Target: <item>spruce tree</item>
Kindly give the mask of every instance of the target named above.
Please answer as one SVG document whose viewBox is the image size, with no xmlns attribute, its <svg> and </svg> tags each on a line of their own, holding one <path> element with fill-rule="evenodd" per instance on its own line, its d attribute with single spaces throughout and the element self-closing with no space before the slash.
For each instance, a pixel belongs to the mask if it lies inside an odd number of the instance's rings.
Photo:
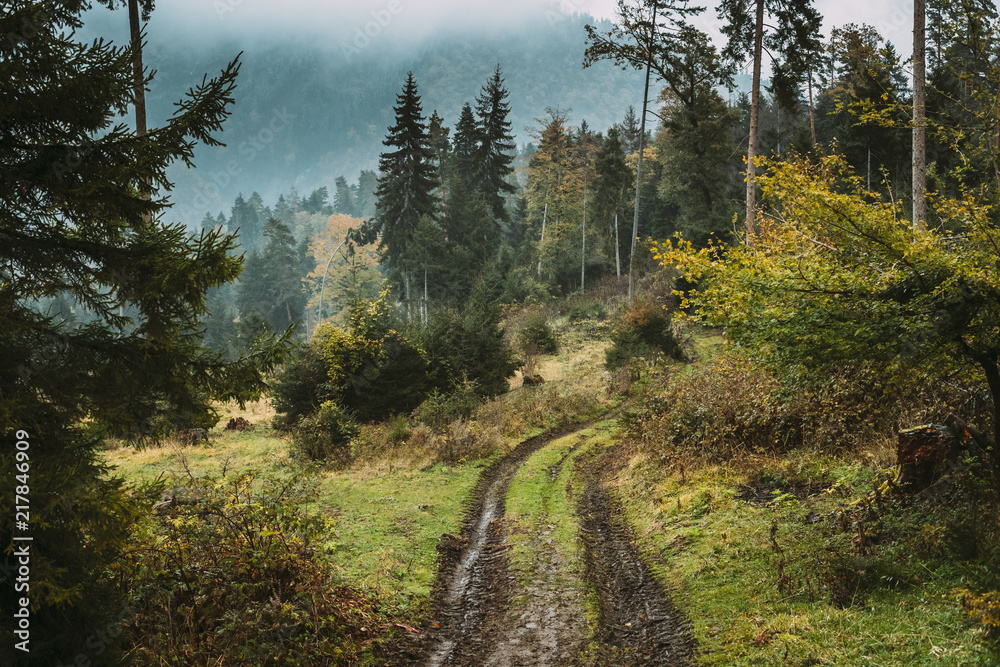
<svg viewBox="0 0 1000 667">
<path fill-rule="evenodd" d="M 446 215 L 447 201 L 446 178 L 447 164 L 451 151 L 451 144 L 449 138 L 450 128 L 444 125 L 444 121 L 436 110 L 432 113 L 429 123 L 428 133 L 429 137 L 429 144 L 432 152 L 434 164 L 438 172 L 438 197 L 441 202 L 442 213 Z"/>
<path fill-rule="evenodd" d="M 377 175 L 372 170 L 362 170 L 359 175 L 357 186 L 353 188 L 354 192 L 354 199 L 356 206 L 357 216 L 366 219 L 373 218 L 376 214 L 376 210 L 378 182 Z"/>
<path fill-rule="evenodd" d="M 451 174 L 455 180 L 454 187 L 460 187 L 468 194 L 478 186 L 477 152 L 482 139 L 479 126 L 476 121 L 472 107 L 467 102 L 462 109 L 459 120 L 455 128 L 453 147 Z"/>
<path fill-rule="evenodd" d="M 624 149 L 629 156 L 638 150 L 640 129 L 634 107 L 630 105 L 623 120 L 619 125 Z"/>
<path fill-rule="evenodd" d="M 273 216 L 287 225 L 291 228 L 295 225 L 295 212 L 285 199 L 284 195 L 279 195 L 279 197 L 274 208 Z"/>
<path fill-rule="evenodd" d="M 495 214 L 490 205 L 481 176 L 479 152 L 484 141 L 481 127 L 477 122 L 471 105 L 465 103 L 456 126 L 451 158 L 449 162 L 447 185 L 449 200 L 443 225 L 448 244 L 448 262 L 446 266 L 446 283 L 451 286 L 448 296 L 451 303 L 458 305 L 466 299 L 470 287 L 490 255 L 495 252 L 499 239 L 499 228 Z"/>
<path fill-rule="evenodd" d="M 328 200 L 329 195 L 327 186 L 322 186 L 311 193 L 307 198 L 302 201 L 302 205 L 305 211 L 311 214 L 315 214 L 320 213 L 326 215 L 332 215 L 334 211 Z"/>
<path fill-rule="evenodd" d="M 230 223 L 230 230 L 239 235 L 239 243 L 246 252 L 259 247 L 261 240 L 261 223 L 257 210 L 251 203 L 244 199 L 242 193 L 238 193 L 231 210 Z"/>
<path fill-rule="evenodd" d="M 595 168 L 597 175 L 594 197 L 596 222 L 600 227 L 608 255 L 614 259 L 616 275 L 621 276 L 621 264 L 624 257 L 622 250 L 629 247 L 629 234 L 630 227 L 627 223 L 625 205 L 633 175 L 625 160 L 624 149 L 618 128 L 613 126 L 608 131 L 607 136 L 595 157 Z"/>
<path fill-rule="evenodd" d="M 167 166 L 180 161 L 190 166 L 195 143 L 213 145 L 232 100 L 238 63 L 232 61 L 220 75 L 194 86 L 165 126 L 138 137 L 118 119 L 134 98 L 131 51 L 105 42 L 79 43 L 73 35 L 87 2 L 67 0 L 40 3 L 4 1 L 0 11 L 0 98 L 8 102 L 0 113 L 0 348 L 0 430 L 6 444 L 0 451 L 0 496 L 14 504 L 17 441 L 26 443 L 31 519 L 18 527 L 12 507 L 0 519 L 0 532 L 9 548 L 12 537 L 30 536 L 30 654 L 16 649 L 10 631 L 0 651 L 0 665 L 77 664 L 99 631 L 113 639 L 125 607 L 108 574 L 143 509 L 121 480 L 112 476 L 96 454 L 105 436 L 117 436 L 132 444 L 153 440 L 164 418 L 209 419 L 209 400 L 250 399 L 264 388 L 263 376 L 279 359 L 280 346 L 263 346 L 255 356 L 230 365 L 201 345 L 200 321 L 206 310 L 206 291 L 234 279 L 241 269 L 234 239 L 214 231 L 191 235 L 182 225 L 167 222 Z M 87 316 L 86 326 L 40 310 L 39 303 L 55 296 Z M 121 653 L 110 638 L 85 656 L 91 665 L 116 664 Z M 11 620 L 20 606 L 11 587 L 0 599 L 0 614 Z M 152 197 L 143 197 L 144 184 L 151 185 Z"/>
<path fill-rule="evenodd" d="M 284 331 L 299 321 L 303 316 L 306 298 L 301 282 L 303 261 L 293 235 L 287 225 L 272 217 L 265 226 L 264 235 L 267 240 L 262 250 L 254 249 L 247 259 L 247 266 L 237 291 L 237 301 L 241 314 L 256 310 L 260 312 L 271 331 Z"/>
<path fill-rule="evenodd" d="M 355 197 L 343 176 L 338 176 L 335 181 L 335 191 L 333 209 L 333 213 L 357 217 L 357 212 L 355 202 Z"/>
<path fill-rule="evenodd" d="M 416 268 L 413 264 L 413 238 L 421 217 L 428 216 L 436 220 L 438 212 L 434 192 L 437 182 L 437 174 L 433 163 L 428 133 L 415 80 L 411 71 L 394 107 L 395 121 L 383 143 L 391 150 L 381 154 L 379 165 L 381 175 L 378 180 L 376 213 L 373 230 L 381 235 L 379 247 L 381 258 L 397 286 L 403 289 L 404 297 L 409 301 L 411 275 Z"/>
<path fill-rule="evenodd" d="M 511 132 L 511 123 L 507 118 L 510 112 L 510 107 L 507 101 L 510 92 L 504 87 L 500 67 L 498 63 L 493 75 L 484 86 L 476 102 L 476 113 L 479 129 L 479 143 L 475 152 L 477 185 L 482 191 L 496 219 L 506 222 L 510 219 L 505 207 L 504 193 L 513 194 L 517 188 L 507 180 L 512 170 L 511 165 L 515 156 L 516 147 Z"/>
<path fill-rule="evenodd" d="M 200 226 L 203 231 L 210 231 L 216 227 L 216 218 L 211 215 L 211 213 L 206 212 L 205 216 L 202 220 Z"/>
</svg>

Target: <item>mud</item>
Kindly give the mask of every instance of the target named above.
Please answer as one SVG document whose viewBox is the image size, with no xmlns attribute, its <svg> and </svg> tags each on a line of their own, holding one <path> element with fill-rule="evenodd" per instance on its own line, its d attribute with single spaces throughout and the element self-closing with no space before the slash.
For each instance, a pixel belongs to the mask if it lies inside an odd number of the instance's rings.
<svg viewBox="0 0 1000 667">
<path fill-rule="evenodd" d="M 588 663 L 598 665 L 643 665 L 675 667 L 690 664 L 695 653 L 689 625 L 670 600 L 669 596 L 640 557 L 635 545 L 635 537 L 622 512 L 622 508 L 602 486 L 602 482 L 613 470 L 616 463 L 607 456 L 600 456 L 591 462 L 584 476 L 585 484 L 578 506 L 585 549 L 586 577 L 599 596 L 599 614 L 597 638 L 600 645 Z"/>
<path fill-rule="evenodd" d="M 577 509 L 581 524 L 586 583 L 596 592 L 599 603 L 598 625 L 593 637 L 587 637 L 583 586 L 549 534 L 554 527 L 542 521 L 529 543 L 535 557 L 531 572 L 522 573 L 520 586 L 508 565 L 504 516 L 508 486 L 525 459 L 552 441 L 589 425 L 563 427 L 523 442 L 509 454 L 484 470 L 472 496 L 460 536 L 443 535 L 439 545 L 438 578 L 433 592 L 430 619 L 419 632 L 409 633 L 394 650 L 389 665 L 513 667 L 613 666 L 650 665 L 676 667 L 689 664 L 695 650 L 689 627 L 638 554 L 619 503 L 601 485 L 617 465 L 612 458 L 587 452 L 576 458 L 573 481 L 578 488 Z M 547 474 L 554 485 L 569 452 Z"/>
<path fill-rule="evenodd" d="M 517 667 L 531 665 L 546 667 L 574 664 L 585 642 L 584 623 L 585 618 L 584 599 L 585 591 L 570 562 L 553 541 L 551 534 L 556 527 L 544 516 L 528 545 L 534 557 L 531 570 L 521 574 L 520 578 L 526 582 L 518 587 L 516 601 L 495 630 L 496 639 L 490 652 L 481 663 L 487 667 Z M 553 488 L 560 476 L 565 461 L 583 442 L 582 436 L 580 442 L 568 449 L 558 462 L 545 471 L 549 486 Z"/>
<path fill-rule="evenodd" d="M 580 424 L 558 428 L 522 442 L 507 455 L 484 470 L 474 492 L 460 536 L 443 536 L 439 548 L 438 578 L 432 593 L 431 619 L 421 633 L 410 636 L 408 645 L 401 646 L 395 660 L 389 664 L 434 667 L 449 665 L 481 665 L 497 644 L 497 628 L 502 627 L 514 589 L 513 576 L 509 572 L 503 521 L 507 489 L 516 472 L 529 456 L 552 441 L 587 426 Z"/>
</svg>

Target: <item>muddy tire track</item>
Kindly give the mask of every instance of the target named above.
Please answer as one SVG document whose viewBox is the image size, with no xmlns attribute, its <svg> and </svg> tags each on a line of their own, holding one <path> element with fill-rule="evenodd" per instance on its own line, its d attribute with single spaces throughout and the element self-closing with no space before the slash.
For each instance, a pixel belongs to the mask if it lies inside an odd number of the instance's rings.
<svg viewBox="0 0 1000 667">
<path fill-rule="evenodd" d="M 586 664 L 641 665 L 676 667 L 691 664 L 694 653 L 694 645 L 689 625 L 671 601 L 669 596 L 640 556 L 635 546 L 635 536 L 625 517 L 621 506 L 601 484 L 616 468 L 609 451 L 586 462 L 578 459 L 581 469 L 578 476 L 584 486 L 577 506 L 585 550 L 585 571 L 588 582 L 599 595 L 599 617 L 596 638 L 601 645 Z"/>
<path fill-rule="evenodd" d="M 580 434 L 577 443 L 568 448 L 558 461 L 544 470 L 548 490 L 543 495 L 543 511 L 527 545 L 534 558 L 526 571 L 518 573 L 517 595 L 521 602 L 514 604 L 491 634 L 496 638 L 490 652 L 483 656 L 482 667 L 556 667 L 573 664 L 585 642 L 585 592 L 580 575 L 561 548 L 554 542 L 552 534 L 557 528 L 556 524 L 566 517 L 551 517 L 548 507 L 549 500 L 554 492 L 567 459 L 587 440 Z"/>
<path fill-rule="evenodd" d="M 433 667 L 448 665 L 481 665 L 483 656 L 488 656 L 495 641 L 494 629 L 502 625 L 514 586 L 508 567 L 503 521 L 509 484 L 526 459 L 551 441 L 587 427 L 591 422 L 557 428 L 522 442 L 507 455 L 484 470 L 472 495 L 460 535 L 443 535 L 439 546 L 438 576 L 432 593 L 431 621 L 418 636 L 410 635 L 408 644 L 400 647 L 394 664 Z"/>
</svg>

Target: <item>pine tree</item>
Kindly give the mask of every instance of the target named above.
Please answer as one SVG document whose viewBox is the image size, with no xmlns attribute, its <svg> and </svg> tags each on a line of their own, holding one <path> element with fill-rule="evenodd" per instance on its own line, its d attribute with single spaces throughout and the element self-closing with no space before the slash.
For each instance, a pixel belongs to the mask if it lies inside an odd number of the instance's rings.
<svg viewBox="0 0 1000 667">
<path fill-rule="evenodd" d="M 410 280 L 415 269 L 412 256 L 414 235 L 421 217 L 427 215 L 437 220 L 437 207 L 433 192 L 437 183 L 437 175 L 433 164 L 426 124 L 422 112 L 416 83 L 411 71 L 408 75 L 403 91 L 397 96 L 397 104 L 394 108 L 395 121 L 383 143 L 391 149 L 380 156 L 376 215 L 373 229 L 381 235 L 379 249 L 383 263 L 409 303 L 410 297 Z"/>
<path fill-rule="evenodd" d="M 445 125 L 443 120 L 436 110 L 431 115 L 428 128 L 429 142 L 433 161 L 438 173 L 438 196 L 441 202 L 442 213 L 446 215 L 447 203 L 446 174 L 447 170 L 447 163 L 451 154 L 451 144 L 449 138 L 450 128 Z"/>
<path fill-rule="evenodd" d="M 338 176 L 335 181 L 335 194 L 333 208 L 333 213 L 346 215 L 356 217 L 357 213 L 355 202 L 355 197 L 343 176 Z"/>
<path fill-rule="evenodd" d="M 0 452 L 2 498 L 15 499 L 15 441 L 29 443 L 31 506 L 30 654 L 15 649 L 11 633 L 0 650 L 0 663 L 10 666 L 75 663 L 97 632 L 117 627 L 125 608 L 108 575 L 143 508 L 96 454 L 107 435 L 135 444 L 155 438 L 163 419 L 185 419 L 190 426 L 211 421 L 210 400 L 249 399 L 264 389 L 263 377 L 278 360 L 280 347 L 263 346 L 256 356 L 230 365 L 202 346 L 198 331 L 208 290 L 234 279 L 241 270 L 233 239 L 215 231 L 193 235 L 167 220 L 167 166 L 179 161 L 189 165 L 196 142 L 212 145 L 232 102 L 238 63 L 234 61 L 219 75 L 194 86 L 165 127 L 138 137 L 118 120 L 134 99 L 131 52 L 104 42 L 79 43 L 74 36 L 85 2 L 3 2 L 0 18 L 0 98 L 7 100 L 0 125 L 0 414 L 0 430 L 9 444 Z M 88 315 L 83 327 L 37 309 L 38 301 L 57 296 Z M 90 664 L 117 664 L 121 651 L 106 642 L 102 653 L 88 653 Z M 8 537 L 26 534 L 9 511 L 0 520 L 0 532 Z M 0 595 L 0 614 L 11 620 L 18 608 L 16 595 Z M 151 184 L 153 197 L 144 198 L 142 184 Z"/>
<path fill-rule="evenodd" d="M 376 215 L 378 180 L 377 175 L 372 170 L 362 170 L 359 175 L 357 186 L 354 195 L 357 217 L 367 219 L 372 218 Z"/>
<path fill-rule="evenodd" d="M 604 231 L 602 236 L 609 255 L 613 257 L 616 269 L 616 275 L 621 276 L 622 240 L 627 248 L 629 243 L 628 231 L 631 226 L 621 227 L 626 223 L 625 204 L 633 176 L 625 161 L 625 153 L 618 128 L 612 126 L 595 157 L 595 169 L 597 176 L 594 193 L 595 226 Z"/>
<path fill-rule="evenodd" d="M 733 180 L 729 172 L 729 160 L 737 150 L 731 139 L 737 117 L 716 90 L 720 69 L 717 52 L 706 34 L 692 27 L 684 27 L 682 35 L 686 47 L 675 60 L 673 76 L 667 80 L 667 89 L 662 96 L 666 103 L 662 111 L 662 130 L 657 142 L 659 161 L 662 167 L 658 193 L 676 209 L 674 228 L 696 244 L 704 244 L 711 238 L 725 235 L 730 226 L 734 211 L 730 203 L 734 199 Z"/>
<path fill-rule="evenodd" d="M 634 107 L 630 105 L 623 120 L 619 125 L 622 142 L 626 154 L 631 154 L 637 152 L 639 145 L 639 125 Z"/>
<path fill-rule="evenodd" d="M 686 17 L 703 12 L 704 7 L 690 7 L 687 0 L 633 0 L 618 0 L 618 22 L 604 35 L 593 26 L 585 26 L 588 45 L 585 53 L 584 68 L 598 61 L 608 59 L 625 68 L 645 69 L 645 81 L 642 109 L 639 120 L 636 179 L 630 251 L 628 297 L 631 304 L 633 288 L 633 269 L 642 203 L 643 163 L 645 157 L 647 105 L 651 74 L 655 71 L 661 79 L 666 80 L 673 74 L 673 60 L 682 43 L 679 36 L 686 24 Z"/>
<path fill-rule="evenodd" d="M 507 118 L 511 110 L 507 100 L 509 93 L 504 86 L 499 63 L 492 76 L 484 86 L 476 102 L 476 114 L 479 130 L 479 143 L 475 151 L 475 159 L 477 187 L 481 189 L 496 219 L 505 222 L 510 221 L 505 206 L 504 193 L 513 194 L 517 188 L 507 180 L 512 170 L 511 165 L 515 156 L 516 147 L 511 132 L 511 123 Z"/>
<path fill-rule="evenodd" d="M 130 34 L 130 47 L 133 58 L 133 99 L 136 124 L 136 135 L 143 136 L 147 130 L 145 95 L 145 86 L 147 82 L 142 60 L 142 44 L 140 20 L 147 23 L 155 6 L 155 0 L 99 0 L 102 4 L 113 10 L 120 7 L 127 7 L 129 12 Z"/>
<path fill-rule="evenodd" d="M 753 65 L 750 126 L 747 156 L 746 242 L 751 245 L 755 229 L 755 159 L 758 154 L 758 126 L 762 61 L 764 49 L 777 58 L 772 66 L 771 92 L 782 107 L 791 108 L 798 102 L 800 85 L 821 52 L 819 31 L 822 19 L 810 0 L 722 0 L 718 8 L 718 16 L 724 23 L 722 31 L 728 40 L 722 57 L 735 68 L 751 57 Z M 765 15 L 770 16 L 770 22 L 765 25 Z M 766 35 L 765 28 L 770 28 Z"/>
<path fill-rule="evenodd" d="M 288 203 L 283 195 L 279 195 L 279 197 L 274 208 L 274 217 L 282 221 L 291 228 L 295 222 L 295 211 Z"/>
<path fill-rule="evenodd" d="M 288 226 L 272 217 L 265 225 L 264 236 L 267 240 L 262 250 L 253 250 L 247 261 L 247 267 L 237 291 L 237 303 L 242 314 L 258 310 L 272 331 L 284 331 L 296 323 L 303 317 L 306 298 L 302 283 L 302 263 L 294 238 Z"/>
<path fill-rule="evenodd" d="M 238 233 L 241 246 L 246 250 L 251 250 L 259 247 L 261 240 L 261 222 L 256 208 L 243 198 L 242 193 L 238 193 L 231 210 L 230 221 L 231 232 Z"/>
</svg>

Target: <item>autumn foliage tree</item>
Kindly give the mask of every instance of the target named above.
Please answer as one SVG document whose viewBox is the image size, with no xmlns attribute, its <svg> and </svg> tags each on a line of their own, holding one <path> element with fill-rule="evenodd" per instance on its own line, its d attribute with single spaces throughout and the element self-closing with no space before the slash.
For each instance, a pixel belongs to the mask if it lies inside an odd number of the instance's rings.
<svg viewBox="0 0 1000 667">
<path fill-rule="evenodd" d="M 898 204 L 882 201 L 865 190 L 864 179 L 851 172 L 841 157 L 831 156 L 814 165 L 801 159 L 768 163 L 768 173 L 760 181 L 765 200 L 772 205 L 755 247 L 716 247 L 696 251 L 688 242 L 659 245 L 658 258 L 665 264 L 678 267 L 684 277 L 697 282 L 698 290 L 683 293 L 685 301 L 706 323 L 725 327 L 732 340 L 753 349 L 778 368 L 816 376 L 860 359 L 880 361 L 888 367 L 904 370 L 918 366 L 952 372 L 963 369 L 978 373 L 992 398 L 994 434 L 1000 417 L 1000 228 L 991 219 L 989 207 L 967 200 L 936 199 L 937 213 L 952 231 L 914 228 L 903 222 Z"/>
</svg>

